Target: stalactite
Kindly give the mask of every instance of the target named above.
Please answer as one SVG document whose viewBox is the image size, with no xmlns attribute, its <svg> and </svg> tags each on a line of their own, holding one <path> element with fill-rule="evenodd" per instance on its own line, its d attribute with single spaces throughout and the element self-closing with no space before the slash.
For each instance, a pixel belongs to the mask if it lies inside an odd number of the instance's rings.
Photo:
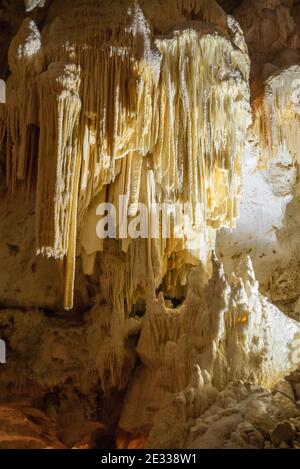
<svg viewBox="0 0 300 469">
<path fill-rule="evenodd" d="M 191 203 L 190 219 L 199 239 L 193 259 L 203 257 L 209 246 L 210 230 L 225 226 L 233 227 L 237 218 L 240 186 L 240 170 L 247 127 L 250 123 L 249 100 L 249 60 L 239 27 L 214 1 L 168 1 L 168 10 L 173 12 L 169 29 L 165 30 L 156 14 L 163 2 L 135 1 L 86 2 L 84 6 L 78 0 L 64 2 L 63 8 L 57 1 L 53 1 L 41 38 L 32 20 L 26 20 L 10 49 L 11 75 L 8 85 L 15 91 L 7 105 L 6 144 L 8 186 L 15 191 L 20 179 L 32 187 L 34 164 L 37 159 L 37 252 L 64 261 L 65 281 L 65 308 L 72 308 L 76 249 L 76 239 L 80 240 L 83 263 L 88 274 L 92 273 L 96 252 L 104 247 L 90 230 L 95 230 L 95 205 L 97 198 L 118 205 L 118 195 L 127 196 L 132 212 L 129 217 L 135 216 L 137 203 Z M 128 276 L 125 282 L 128 287 L 127 304 L 133 303 L 136 288 L 156 288 L 167 273 L 172 256 L 182 254 L 181 264 L 191 263 L 185 239 L 178 242 L 173 236 L 168 240 L 121 240 L 122 251 L 127 252 Z M 141 259 L 145 259 L 146 269 L 141 279 L 135 281 L 135 271 Z M 38 154 L 26 151 L 33 138 L 38 138 Z M 189 21 L 193 12 L 198 21 Z M 200 218 L 202 224 L 195 228 Z"/>
<path fill-rule="evenodd" d="M 261 154 L 263 164 L 268 164 L 272 155 L 276 156 L 281 150 L 286 148 L 291 154 L 295 162 L 300 163 L 300 155 L 299 151 L 300 145 L 300 133 L 296 130 L 299 126 L 300 120 L 299 95 L 300 69 L 298 65 L 293 65 L 284 70 L 279 70 L 269 76 L 264 85 L 264 93 L 256 100 L 254 108 L 254 121 L 253 132 L 259 139 L 261 146 Z"/>
</svg>

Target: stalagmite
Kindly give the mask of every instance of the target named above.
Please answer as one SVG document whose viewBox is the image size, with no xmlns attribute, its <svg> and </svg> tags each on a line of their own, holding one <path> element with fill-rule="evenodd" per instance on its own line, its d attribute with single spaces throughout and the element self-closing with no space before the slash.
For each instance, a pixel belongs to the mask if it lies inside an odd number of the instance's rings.
<svg viewBox="0 0 300 469">
<path fill-rule="evenodd" d="M 270 389 L 283 377 L 299 365 L 296 357 L 297 341 L 300 336 L 300 324 L 289 318 L 259 293 L 250 258 L 243 258 L 240 263 L 238 273 L 228 280 L 224 274 L 222 264 L 213 256 L 213 269 L 211 279 L 205 285 L 202 271 L 198 267 L 190 273 L 188 294 L 183 304 L 173 309 L 166 305 L 162 295 L 149 304 L 142 324 L 137 350 L 141 363 L 135 373 L 129 390 L 120 420 L 120 427 L 125 431 L 133 434 L 139 429 L 150 429 L 154 423 L 154 438 L 162 438 L 159 428 L 161 415 L 172 414 L 171 406 L 175 403 L 173 394 L 180 393 L 187 387 L 191 379 L 198 382 L 202 390 L 199 396 L 199 404 L 201 408 L 196 408 L 196 399 L 189 398 L 194 409 L 195 415 L 201 415 L 212 403 L 210 395 L 215 397 L 217 392 L 211 388 L 211 382 L 217 389 L 222 390 L 232 381 L 240 380 L 256 383 Z M 176 405 L 186 419 L 185 412 L 189 413 L 187 397 L 176 396 Z M 182 433 L 185 426 L 179 418 L 178 424 Z M 142 392 L 146 382 L 147 392 Z M 152 413 L 146 412 L 149 408 L 153 409 Z"/>
</svg>

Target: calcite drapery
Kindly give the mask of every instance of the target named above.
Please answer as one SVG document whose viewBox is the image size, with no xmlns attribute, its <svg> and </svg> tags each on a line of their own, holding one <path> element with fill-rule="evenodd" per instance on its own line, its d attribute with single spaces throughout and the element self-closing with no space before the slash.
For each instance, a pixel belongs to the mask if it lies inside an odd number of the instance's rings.
<svg viewBox="0 0 300 469">
<path fill-rule="evenodd" d="M 240 181 L 240 167 L 247 127 L 250 123 L 248 79 L 249 75 L 249 59 L 241 31 L 237 23 L 225 14 L 215 1 L 114 1 L 106 2 L 74 1 L 52 2 L 44 28 L 41 34 L 32 20 L 26 18 L 9 51 L 11 74 L 8 84 L 8 99 L 2 129 L 6 136 L 8 185 L 15 191 L 19 180 L 32 187 L 37 165 L 37 252 L 63 260 L 65 281 L 65 308 L 72 308 L 76 249 L 76 239 L 80 241 L 84 267 L 87 273 L 93 272 L 96 252 L 103 249 L 103 240 L 96 239 L 96 201 L 112 202 L 118 207 L 118 194 L 128 195 L 128 203 L 192 203 L 191 225 L 195 226 L 198 219 L 198 242 L 193 256 L 189 256 L 185 240 L 122 240 L 120 247 L 126 254 L 129 267 L 125 280 L 128 286 L 126 297 L 129 307 L 134 300 L 137 289 L 157 288 L 165 276 L 175 255 L 183 266 L 205 256 L 211 235 L 210 230 L 224 225 L 232 227 L 237 216 Z M 130 280 L 142 257 L 146 260 L 147 271 L 138 283 Z M 178 273 L 176 282 L 182 283 L 185 276 Z"/>
<path fill-rule="evenodd" d="M 292 8 L 294 1 L 286 2 L 278 0 L 244 0 L 235 12 L 235 16 L 242 26 L 252 62 L 252 93 L 254 124 L 252 129 L 254 136 L 259 142 L 261 154 L 261 166 L 266 166 L 272 156 L 276 157 L 281 150 L 287 148 L 293 157 L 295 161 L 299 161 L 299 132 L 295 131 L 299 124 L 299 68 L 300 50 L 299 21 L 297 17 L 297 7 Z"/>
<path fill-rule="evenodd" d="M 300 126 L 300 102 L 299 98 L 300 82 L 300 67 L 297 65 L 292 65 L 283 70 L 277 70 L 268 77 L 265 82 L 263 95 L 258 98 L 255 104 L 254 121 L 253 131 L 260 137 L 260 141 L 263 161 L 268 162 L 271 155 L 277 155 L 281 149 L 287 148 L 296 163 L 300 163 L 300 155 L 299 151 L 300 145 L 300 140 L 299 133 L 296 129 Z"/>
<path fill-rule="evenodd" d="M 0 276 L 1 303 L 15 309 L 1 309 L 0 332 L 7 345 L 9 367 L 3 367 L 0 394 L 16 400 L 27 395 L 59 424 L 64 444 L 80 446 L 100 444 L 102 411 L 107 411 L 111 434 L 115 435 L 117 420 L 131 446 L 263 447 L 277 419 L 295 417 L 298 383 L 292 388 L 287 381 L 276 382 L 299 362 L 299 324 L 286 316 L 260 294 L 250 260 L 241 263 L 236 276 L 227 279 L 216 257 L 207 266 L 191 271 L 191 264 L 204 260 L 219 226 L 234 226 L 238 205 L 241 167 L 249 118 L 249 59 L 242 32 L 237 23 L 212 1 L 46 1 L 47 8 L 30 13 L 11 46 L 7 106 L 1 106 L 1 154 L 6 153 L 6 179 L 13 193 L 1 198 L 2 242 L 0 256 L 9 272 Z M 298 67 L 291 67 L 298 49 L 290 0 L 222 1 L 225 5 L 244 3 L 236 13 L 242 23 L 250 49 L 254 95 L 254 125 L 268 155 L 285 141 L 294 155 L 291 128 L 288 118 L 294 109 L 290 107 L 291 80 L 298 76 Z M 139 210 L 138 204 L 191 202 L 191 224 L 198 235 L 192 251 L 187 238 L 130 239 L 126 236 L 116 241 L 97 239 L 98 202 L 111 202 L 132 221 Z M 252 212 L 241 237 L 258 241 L 270 229 L 280 231 L 273 211 L 282 209 L 281 198 L 273 206 L 273 196 L 292 194 L 296 176 L 285 176 L 283 169 L 293 165 L 290 159 L 279 159 L 278 169 L 251 181 L 254 194 L 246 190 L 257 160 L 252 151 L 248 156 L 253 162 L 246 172 L 245 196 Z M 57 310 L 58 284 L 54 260 L 35 259 L 26 251 L 35 238 L 30 228 L 37 219 L 37 251 L 64 264 L 65 306 L 72 306 L 76 254 L 81 254 L 85 273 L 96 273 L 88 281 L 77 268 L 77 292 L 86 289 L 85 302 L 69 315 Z M 282 267 L 270 292 L 275 299 L 282 299 L 290 287 L 296 304 L 298 288 L 291 283 L 291 268 Z M 118 397 L 116 418 L 101 394 L 128 389 L 120 421 L 122 398 Z M 36 210 L 22 200 L 22 186 L 36 190 Z M 250 248 L 237 246 L 231 237 L 232 259 L 230 270 L 241 252 L 250 252 Z M 267 252 L 253 248 L 255 256 L 268 272 Z M 45 285 L 37 300 L 32 283 Z M 239 379 L 274 387 L 274 393 Z M 28 12 L 44 1 L 25 1 Z M 47 281 L 43 280 L 38 262 L 44 262 Z M 119 205 L 120 194 L 127 196 L 126 205 Z M 43 420 L 31 407 L 25 411 Z M 47 444 L 24 439 L 23 444 Z M 0 438 L 6 444 L 10 432 Z M 225 259 L 223 242 L 219 254 Z M 292 268 L 297 272 L 298 263 L 296 258 Z M 6 412 L 19 419 L 17 412 Z M 28 310 L 29 305 L 43 309 Z"/>
</svg>

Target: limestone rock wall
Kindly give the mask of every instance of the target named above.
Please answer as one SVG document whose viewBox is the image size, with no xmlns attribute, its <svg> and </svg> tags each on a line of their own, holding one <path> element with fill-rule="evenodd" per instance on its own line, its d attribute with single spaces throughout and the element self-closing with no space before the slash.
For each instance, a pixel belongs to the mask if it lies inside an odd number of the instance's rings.
<svg viewBox="0 0 300 469">
<path fill-rule="evenodd" d="M 6 80 L 6 103 L 0 104 L 0 336 L 6 345 L 6 364 L 0 364 L 0 447 L 43 447 L 256 448 L 300 446 L 299 402 L 299 319 L 299 144 L 299 88 L 300 18 L 298 1 L 289 0 L 110 0 L 106 2 L 85 0 L 0 1 L 0 78 Z M 188 229 L 178 238 L 179 225 L 172 226 L 168 237 L 163 237 L 156 204 L 189 204 Z M 112 238 L 101 239 L 99 203 L 114 204 L 118 229 Z M 120 233 L 124 213 L 130 226 L 142 231 L 147 225 L 157 236 L 133 239 L 129 232 Z M 141 226 L 137 220 L 142 206 L 149 210 Z"/>
</svg>

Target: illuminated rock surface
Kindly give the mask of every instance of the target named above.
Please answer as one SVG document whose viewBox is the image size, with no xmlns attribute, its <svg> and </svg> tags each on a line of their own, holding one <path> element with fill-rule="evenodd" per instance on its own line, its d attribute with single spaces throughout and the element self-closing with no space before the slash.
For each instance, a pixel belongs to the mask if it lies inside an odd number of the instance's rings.
<svg viewBox="0 0 300 469">
<path fill-rule="evenodd" d="M 273 0 L 230 1 L 194 0 L 68 0 L 0 2 L 1 78 L 6 80 L 6 104 L 0 104 L 0 261 L 0 338 L 6 341 L 6 364 L 1 365 L 0 397 L 1 447 L 114 447 L 235 448 L 300 447 L 299 432 L 300 364 L 299 209 L 298 167 L 299 163 L 300 15 L 297 2 Z M 188 229 L 178 237 L 179 224 L 171 225 L 169 238 L 160 231 L 158 205 L 188 206 Z M 100 203 L 114 204 L 117 223 L 114 239 L 100 239 Z M 156 236 L 134 239 L 130 230 L 138 225 Z M 141 204 L 148 210 L 141 224 L 137 222 Z M 128 232 L 122 231 L 124 214 L 128 222 Z"/>
</svg>

